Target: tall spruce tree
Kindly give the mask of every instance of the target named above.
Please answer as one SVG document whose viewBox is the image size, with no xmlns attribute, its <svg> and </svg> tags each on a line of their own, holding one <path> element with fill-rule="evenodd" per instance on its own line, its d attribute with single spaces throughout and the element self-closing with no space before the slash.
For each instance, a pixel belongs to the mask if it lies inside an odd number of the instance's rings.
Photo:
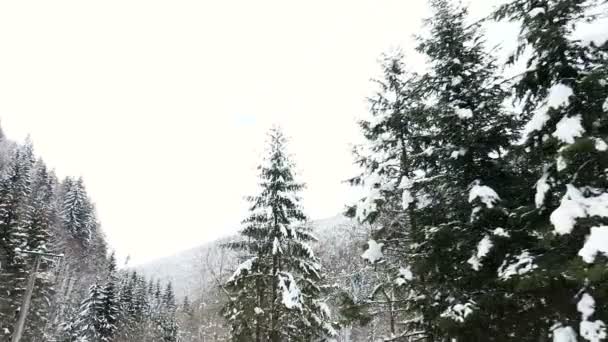
<svg viewBox="0 0 608 342">
<path fill-rule="evenodd" d="M 329 321 L 329 316 L 321 296 L 321 267 L 308 244 L 315 239 L 304 225 L 306 218 L 300 207 L 298 194 L 305 186 L 295 180 L 292 163 L 286 151 L 286 139 L 280 129 L 274 127 L 269 134 L 268 150 L 264 162 L 259 168 L 260 174 L 259 195 L 249 198 L 251 215 L 243 221 L 244 227 L 239 234 L 244 238 L 237 242 L 229 243 L 227 247 L 243 252 L 245 260 L 227 282 L 227 288 L 232 295 L 224 310 L 226 316 L 232 328 L 232 336 L 234 341 L 307 341 L 334 336 L 334 330 Z"/>
<path fill-rule="evenodd" d="M 586 25 L 607 13 L 606 2 L 589 0 L 515 0 L 501 7 L 495 14 L 496 18 L 521 22 L 520 45 L 512 61 L 524 60 L 527 68 L 518 80 L 515 98 L 521 102 L 526 125 L 521 133 L 519 154 L 533 176 L 528 183 L 532 184 L 525 192 L 526 200 L 518 216 L 522 228 L 537 236 L 537 242 L 532 250 L 523 250 L 504 263 L 504 270 L 525 270 L 507 273 L 504 280 L 520 290 L 518 295 L 529 297 L 524 310 L 531 313 L 539 335 L 570 336 L 572 341 L 577 339 L 575 331 L 577 327 L 581 338 L 595 342 L 606 338 L 605 322 L 608 318 L 608 286 L 605 280 L 608 275 L 605 265 L 608 241 L 605 237 L 608 230 L 608 183 L 606 175 L 608 164 L 608 80 L 608 34 L 597 32 L 595 41 L 579 35 L 578 26 Z"/>
<path fill-rule="evenodd" d="M 115 255 L 113 252 L 109 257 L 108 262 L 106 280 L 102 290 L 102 295 L 103 295 L 100 315 L 106 323 L 106 324 L 101 327 L 100 334 L 102 338 L 102 341 L 112 341 L 115 335 L 116 335 L 118 320 L 120 316 L 120 306 L 117 282 L 118 282 Z"/>
<path fill-rule="evenodd" d="M 113 341 L 117 331 L 117 327 L 120 311 L 120 305 L 117 290 L 116 262 L 113 254 L 109 257 L 107 272 L 104 276 L 105 280 L 101 280 L 95 283 L 90 287 L 88 296 L 82 303 L 75 324 L 69 327 L 69 334 L 74 341 L 99 341 L 106 342 Z"/>
<path fill-rule="evenodd" d="M 26 250 L 44 253 L 51 253 L 55 252 L 51 242 L 52 226 L 56 216 L 54 201 L 54 195 L 53 174 L 49 172 L 43 161 L 38 160 L 35 165 L 32 176 L 32 190 L 30 198 L 31 220 L 29 225 L 25 227 L 28 238 L 26 245 Z M 55 278 L 51 272 L 56 261 L 55 259 L 42 258 L 39 267 L 38 276 L 36 280 L 24 335 L 25 339 L 33 340 L 35 336 L 43 336 L 47 326 L 52 302 L 55 295 L 54 282 Z"/>
<path fill-rule="evenodd" d="M 362 256 L 373 265 L 376 278 L 372 293 L 355 295 L 344 294 L 341 310 L 343 316 L 349 320 L 367 324 L 376 320 L 383 326 L 387 326 L 389 330 L 377 332 L 389 336 L 397 336 L 405 331 L 396 325 L 396 322 L 406 320 L 411 313 L 404 309 L 407 303 L 404 299 L 409 289 L 403 283 L 411 280 L 409 267 L 406 261 L 410 240 L 411 211 L 415 208 L 410 207 L 405 210 L 402 204 L 403 200 L 411 201 L 405 195 L 410 194 L 405 190 L 409 185 L 409 179 L 414 169 L 412 159 L 415 154 L 421 154 L 431 139 L 424 121 L 428 111 L 416 93 L 420 76 L 406 72 L 403 55 L 399 52 L 394 54 L 384 55 L 382 62 L 383 78 L 374 81 L 378 88 L 377 93 L 369 99 L 371 116 L 368 120 L 363 120 L 359 123 L 367 143 L 356 147 L 355 152 L 356 163 L 364 170 L 362 175 L 351 180 L 352 184 L 364 186 L 366 193 L 365 198 L 348 212 L 360 221 L 372 224 L 375 229 L 368 244 L 368 249 Z"/>
<path fill-rule="evenodd" d="M 514 115 L 505 109 L 504 102 L 508 95 L 502 84 L 494 58 L 486 51 L 483 37 L 478 24 L 468 24 L 467 9 L 446 0 L 431 0 L 434 15 L 427 22 L 431 36 L 421 39 L 418 49 L 428 57 L 432 70 L 421 78 L 421 90 L 424 97 L 432 99 L 430 114 L 426 119 L 431 138 L 424 153 L 416 159 L 416 168 L 420 176 L 413 175 L 411 188 L 404 190 L 405 197 L 423 195 L 428 202 L 413 213 L 415 223 L 410 261 L 415 273 L 423 275 L 422 283 L 426 294 L 424 321 L 439 322 L 430 334 L 436 338 L 452 338 L 458 341 L 479 340 L 492 341 L 509 339 L 502 336 L 510 317 L 503 313 L 511 304 L 511 300 L 496 285 L 496 273 L 512 240 L 526 241 L 528 237 L 510 229 L 509 213 L 515 204 L 510 201 L 518 191 L 516 174 L 509 163 L 507 152 L 514 139 L 518 123 Z M 416 200 L 409 204 L 404 200 L 404 207 L 416 205 Z"/>
<path fill-rule="evenodd" d="M 434 16 L 426 22 L 430 30 L 430 37 L 420 39 L 419 51 L 428 57 L 430 72 L 419 76 L 406 74 L 398 58 L 387 60 L 380 94 L 372 100 L 372 118 L 363 122 L 361 126 L 368 141 L 358 159 L 365 171 L 363 177 L 355 179 L 355 183 L 363 183 L 370 193 L 357 207 L 358 218 L 379 227 L 363 256 L 373 262 L 384 260 L 392 281 L 382 283 L 386 294 L 401 295 L 398 299 L 392 298 L 389 303 L 401 303 L 398 312 L 406 312 L 410 317 L 401 332 L 391 329 L 392 336 L 421 336 L 431 340 L 506 340 L 500 332 L 507 320 L 502 313 L 512 302 L 496 285 L 496 272 L 508 248 L 508 240 L 517 234 L 509 231 L 510 198 L 517 191 L 515 174 L 506 158 L 506 152 L 511 144 L 518 124 L 513 115 L 504 109 L 503 104 L 508 94 L 502 87 L 494 60 L 485 50 L 483 37 L 478 26 L 467 24 L 467 10 L 446 0 L 432 0 Z"/>
<path fill-rule="evenodd" d="M 96 341 L 102 341 L 102 332 L 109 323 L 105 321 L 105 317 L 101 314 L 104 309 L 104 300 L 103 287 L 96 283 L 91 286 L 87 297 L 81 304 L 79 312 L 74 324 L 70 324 L 66 326 L 67 334 L 69 337 L 69 341 L 81 342 Z"/>
<path fill-rule="evenodd" d="M 75 180 L 68 177 L 64 183 L 64 191 L 61 215 L 64 228 L 82 245 L 86 246 L 91 243 L 95 234 L 95 221 L 94 214 L 92 210 L 92 206 L 86 192 L 82 178 Z"/>
<path fill-rule="evenodd" d="M 25 145 L 16 147 L 0 179 L 0 262 L 1 266 L 0 285 L 0 332 L 8 338 L 12 332 L 13 325 L 16 319 L 22 300 L 26 284 L 29 257 L 24 253 L 29 239 L 27 227 L 31 226 L 32 207 L 29 199 L 31 195 L 31 176 L 34 160 L 32 145 L 28 141 Z"/>
<path fill-rule="evenodd" d="M 175 295 L 173 291 L 173 287 L 171 282 L 168 282 L 160 298 L 159 310 L 155 316 L 157 333 L 157 337 L 160 341 L 167 342 L 177 342 L 179 335 L 179 327 L 177 321 L 176 313 L 177 307 L 175 299 Z"/>
</svg>

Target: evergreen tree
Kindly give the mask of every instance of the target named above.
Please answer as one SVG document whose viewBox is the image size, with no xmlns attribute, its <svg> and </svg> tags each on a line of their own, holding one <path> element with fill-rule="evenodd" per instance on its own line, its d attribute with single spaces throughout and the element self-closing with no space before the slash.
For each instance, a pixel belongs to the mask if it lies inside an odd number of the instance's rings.
<svg viewBox="0 0 608 342">
<path fill-rule="evenodd" d="M 401 333 L 394 322 L 405 319 L 403 307 L 396 302 L 403 303 L 403 298 L 399 292 L 405 291 L 401 282 L 396 282 L 402 269 L 409 269 L 404 260 L 410 243 L 408 225 L 413 207 L 407 208 L 408 216 L 402 205 L 402 198 L 409 202 L 407 186 L 413 170 L 412 155 L 421 154 L 431 139 L 424 134 L 428 129 L 421 117 L 430 111 L 417 99 L 418 76 L 408 73 L 401 52 L 383 56 L 382 66 L 383 78 L 374 82 L 378 85 L 378 92 L 369 99 L 371 115 L 370 119 L 359 122 L 367 143 L 358 147 L 355 151 L 356 161 L 364 169 L 364 174 L 351 180 L 354 185 L 360 185 L 366 188 L 366 197 L 351 210 L 348 215 L 356 216 L 359 221 L 370 223 L 377 228 L 368 244 L 368 249 L 363 255 L 373 266 L 376 279 L 369 292 L 356 294 L 342 293 L 341 313 L 347 320 L 365 324 L 386 319 L 388 330 L 383 332 L 387 335 L 397 336 Z M 352 281 L 360 282 L 360 278 Z"/>
<path fill-rule="evenodd" d="M 115 265 L 110 267 L 111 274 L 104 285 L 94 284 L 90 287 L 88 296 L 82 303 L 74 326 L 69 325 L 65 328 L 70 336 L 70 340 L 77 341 L 112 341 L 116 333 L 120 309 L 116 291 L 116 280 L 113 268 Z"/>
<path fill-rule="evenodd" d="M 578 26 L 594 21 L 602 12 L 601 1 L 585 0 L 514 0 L 500 8 L 496 13 L 497 18 L 521 22 L 520 45 L 512 61 L 525 60 L 527 68 L 518 80 L 515 95 L 522 105 L 526 124 L 521 134 L 519 156 L 533 175 L 528 182 L 533 185 L 525 190 L 526 200 L 517 216 L 522 230 L 530 231 L 538 240 L 531 250 L 521 250 L 504 263 L 503 280 L 520 290 L 518 294 L 526 304 L 522 310 L 529 313 L 540 334 L 547 335 L 551 330 L 554 336 L 567 332 L 572 336 L 578 325 L 581 337 L 592 341 L 606 338 L 605 324 L 608 314 L 605 304 L 607 300 L 606 239 L 608 216 L 607 206 L 608 184 L 605 172 L 608 165 L 608 146 L 606 142 L 608 133 L 608 84 L 608 46 L 605 35 L 603 40 L 587 41 L 577 37 Z"/>
<path fill-rule="evenodd" d="M 179 334 L 179 327 L 177 323 L 176 310 L 177 308 L 173 288 L 171 282 L 168 282 L 160 298 L 160 303 L 159 310 L 155 316 L 157 332 L 157 336 L 160 341 L 169 342 L 173 342 L 177 341 Z"/>
<path fill-rule="evenodd" d="M 82 178 L 75 180 L 68 177 L 63 184 L 64 190 L 61 214 L 63 226 L 82 246 L 86 246 L 91 243 L 95 233 L 95 228 L 96 221 L 94 215 L 92 206 L 86 192 Z"/>
<path fill-rule="evenodd" d="M 425 321 L 440 322 L 441 326 L 431 327 L 431 335 L 440 338 L 455 338 L 460 341 L 477 340 L 505 340 L 501 335 L 505 328 L 504 320 L 510 317 L 504 313 L 512 303 L 495 284 L 496 274 L 511 241 L 527 241 L 528 237 L 510 229 L 509 213 L 516 203 L 510 202 L 519 189 L 515 184 L 518 179 L 507 157 L 507 151 L 511 145 L 518 125 L 514 115 L 506 111 L 503 105 L 508 94 L 502 87 L 503 80 L 499 75 L 494 59 L 485 50 L 483 37 L 477 24 L 467 24 L 467 10 L 446 0 L 432 0 L 434 15 L 427 23 L 432 36 L 421 40 L 418 49 L 429 57 L 431 71 L 421 78 L 421 91 L 425 98 L 433 99 L 426 122 L 430 136 L 424 155 L 416 159 L 415 168 L 421 177 L 411 174 L 412 186 L 405 190 L 404 205 L 407 209 L 417 203 L 407 203 L 407 197 L 422 195 L 430 201 L 414 211 L 413 243 L 410 261 L 415 273 L 425 275 L 421 282 L 427 299 L 422 313 Z"/>
<path fill-rule="evenodd" d="M 385 261 L 388 278 L 384 278 L 374 293 L 383 295 L 390 314 L 392 335 L 405 336 L 414 333 L 432 340 L 504 340 L 502 329 L 507 319 L 502 312 L 512 304 L 496 285 L 496 272 L 507 250 L 508 237 L 515 237 L 516 233 L 510 231 L 509 211 L 513 204 L 508 202 L 517 191 L 515 174 L 505 154 L 512 142 L 517 122 L 502 106 L 508 94 L 502 87 L 493 58 L 486 53 L 478 25 L 468 25 L 466 8 L 455 6 L 446 0 L 432 0 L 434 16 L 426 22 L 430 29 L 430 37 L 420 39 L 419 51 L 429 58 L 430 71 L 423 75 L 407 75 L 398 56 L 387 61 L 379 95 L 372 99 L 372 118 L 361 125 L 368 142 L 358 159 L 366 172 L 353 183 L 363 183 L 370 193 L 356 208 L 359 219 L 379 227 L 363 256 L 372 262 Z M 393 311 L 405 312 L 416 319 L 408 319 L 403 331 L 395 332 Z"/>
<path fill-rule="evenodd" d="M 31 173 L 34 161 L 33 152 L 29 141 L 26 145 L 17 147 L 13 153 L 8 165 L 0 177 L 0 266 L 2 270 L 0 278 L 0 327 L 2 334 L 10 335 L 20 307 L 26 283 L 28 257 L 24 252 L 27 246 L 28 232 L 26 228 L 31 225 L 31 216 L 32 212 L 29 200 L 31 193 Z"/>
<path fill-rule="evenodd" d="M 278 128 L 270 130 L 267 156 L 260 168 L 260 193 L 256 196 L 249 198 L 251 215 L 243 221 L 244 227 L 241 231 L 242 240 L 228 244 L 227 247 L 243 252 L 247 259 L 238 268 L 226 284 L 233 298 L 226 306 L 224 312 L 232 328 L 232 336 L 235 341 L 279 341 L 283 340 L 308 341 L 334 335 L 334 330 L 329 321 L 328 313 L 321 298 L 320 284 L 322 277 L 320 266 L 308 243 L 315 240 L 308 230 L 303 225 L 306 218 L 300 207 L 298 193 L 305 186 L 295 181 L 292 163 L 286 153 L 285 145 L 286 139 Z"/>
<path fill-rule="evenodd" d="M 102 301 L 100 315 L 105 323 L 106 324 L 101 327 L 100 334 L 102 341 L 111 341 L 116 334 L 118 321 L 120 314 L 120 304 L 118 294 L 117 284 L 116 265 L 115 254 L 112 253 L 108 261 L 107 279 L 102 289 L 103 300 Z"/>
<path fill-rule="evenodd" d="M 135 335 L 133 327 L 135 326 L 136 322 L 135 306 L 134 283 L 132 280 L 131 274 L 127 272 L 123 272 L 121 275 L 120 288 L 119 294 L 120 312 L 118 322 L 118 329 L 119 340 L 127 340 L 132 339 Z"/>
<path fill-rule="evenodd" d="M 181 306 L 181 310 L 184 312 L 191 312 L 191 304 L 188 296 L 186 295 L 184 298 L 183 302 Z"/>
<path fill-rule="evenodd" d="M 162 296 L 162 304 L 166 309 L 167 310 L 171 312 L 175 312 L 176 308 L 175 296 L 173 290 L 172 283 L 168 282 Z"/>
<path fill-rule="evenodd" d="M 45 163 L 38 159 L 34 168 L 30 201 L 31 217 L 30 224 L 25 228 L 28 239 L 26 245 L 26 250 L 47 253 L 55 252 L 52 248 L 51 242 L 52 226 L 56 213 L 54 203 L 54 189 L 52 175 L 48 172 Z M 53 284 L 55 277 L 51 275 L 53 265 L 57 260 L 42 257 L 40 265 L 28 315 L 24 334 L 24 338 L 33 340 L 35 336 L 43 336 L 50 313 L 50 306 L 53 301 L 55 290 Z"/>
<path fill-rule="evenodd" d="M 178 318 L 181 333 L 180 336 L 180 340 L 185 341 L 194 341 L 196 338 L 198 329 L 200 324 L 194 314 L 194 310 L 188 296 L 185 296 L 183 302 L 180 307 L 178 312 L 179 320 Z"/>
<path fill-rule="evenodd" d="M 77 319 L 74 325 L 68 325 L 68 333 L 70 336 L 70 341 L 80 342 L 97 341 L 103 341 L 101 333 L 108 324 L 100 313 L 102 313 L 104 309 L 104 299 L 103 288 L 96 283 L 90 287 L 88 296 L 81 304 Z"/>
</svg>

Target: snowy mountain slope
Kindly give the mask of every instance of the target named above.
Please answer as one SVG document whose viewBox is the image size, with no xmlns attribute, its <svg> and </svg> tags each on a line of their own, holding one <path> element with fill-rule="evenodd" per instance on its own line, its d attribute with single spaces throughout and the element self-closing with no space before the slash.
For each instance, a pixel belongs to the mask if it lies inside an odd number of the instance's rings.
<svg viewBox="0 0 608 342">
<path fill-rule="evenodd" d="M 230 241 L 233 237 L 223 238 L 183 252 L 148 263 L 133 268 L 139 272 L 142 272 L 145 276 L 164 281 L 170 280 L 173 284 L 177 296 L 181 297 L 185 295 L 194 298 L 216 284 L 218 280 L 235 268 L 238 262 L 235 254 L 220 247 L 222 243 Z M 346 257 L 347 252 L 352 246 L 365 239 L 365 232 L 361 230 L 355 221 L 340 215 L 310 222 L 315 236 L 320 240 L 313 247 L 325 266 L 329 268 L 328 264 L 332 264 L 332 271 L 335 265 L 334 259 Z"/>
</svg>

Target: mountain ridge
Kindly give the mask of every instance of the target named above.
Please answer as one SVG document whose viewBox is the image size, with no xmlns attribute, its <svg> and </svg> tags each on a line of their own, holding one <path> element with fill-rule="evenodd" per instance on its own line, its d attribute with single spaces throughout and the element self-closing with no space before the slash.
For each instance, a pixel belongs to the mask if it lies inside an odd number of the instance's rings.
<svg viewBox="0 0 608 342">
<path fill-rule="evenodd" d="M 187 295 L 191 298 L 200 296 L 202 291 L 207 290 L 213 284 L 221 280 L 223 276 L 232 271 L 238 263 L 236 253 L 220 247 L 224 243 L 234 239 L 239 235 L 235 234 L 204 243 L 199 246 L 191 248 L 175 254 L 130 267 L 129 268 L 143 274 L 147 277 L 163 281 L 171 281 L 176 295 L 181 298 Z M 339 227 L 346 229 L 356 224 L 354 220 L 339 214 L 334 216 L 306 222 L 313 229 L 313 234 L 321 241 L 327 241 L 330 236 L 335 240 L 335 234 L 339 231 L 332 231 Z M 314 243 L 313 249 L 318 250 L 318 243 Z"/>
</svg>

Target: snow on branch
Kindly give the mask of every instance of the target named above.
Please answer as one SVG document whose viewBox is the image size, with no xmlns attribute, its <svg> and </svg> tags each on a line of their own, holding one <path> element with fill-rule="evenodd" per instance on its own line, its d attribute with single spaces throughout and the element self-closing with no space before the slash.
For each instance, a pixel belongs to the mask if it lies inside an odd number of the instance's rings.
<svg viewBox="0 0 608 342">
<path fill-rule="evenodd" d="M 589 263 L 593 263 L 597 254 L 602 253 L 608 257 L 608 226 L 600 226 L 598 227 L 592 227 L 585 243 L 582 249 L 577 254 L 582 257 L 585 262 Z"/>
<path fill-rule="evenodd" d="M 233 282 L 238 278 L 245 272 L 250 272 L 252 268 L 253 264 L 253 263 L 257 258 L 256 256 L 245 261 L 239 265 L 233 274 L 228 280 L 228 282 Z"/>
<path fill-rule="evenodd" d="M 597 196 L 585 197 L 581 191 L 571 184 L 568 184 L 566 193 L 562 199 L 560 206 L 550 215 L 550 220 L 554 227 L 556 233 L 560 235 L 569 234 L 573 229 L 577 219 L 581 218 L 597 216 L 602 217 L 608 217 L 608 193 L 603 193 Z"/>
<path fill-rule="evenodd" d="M 478 199 L 488 207 L 486 208 L 493 208 L 495 204 L 501 199 L 496 192 L 491 188 L 487 186 L 481 184 L 479 180 L 473 182 L 469 195 L 468 201 L 471 203 L 475 200 Z"/>
<path fill-rule="evenodd" d="M 286 272 L 282 272 L 279 276 L 279 288 L 282 292 L 282 302 L 286 308 L 291 309 L 302 309 L 301 298 L 300 299 L 301 292 L 297 285 L 295 280 L 291 274 Z"/>
<path fill-rule="evenodd" d="M 549 93 L 545 104 L 541 105 L 536 111 L 529 122 L 525 126 L 521 135 L 520 144 L 524 144 L 532 132 L 541 130 L 549 119 L 548 112 L 550 108 L 558 108 L 561 106 L 569 104 L 569 98 L 574 94 L 572 88 L 561 83 L 553 85 L 549 90 Z"/>
<path fill-rule="evenodd" d="M 467 261 L 472 267 L 472 268 L 477 271 L 482 267 L 481 259 L 487 255 L 493 246 L 493 243 L 488 235 L 485 235 L 482 239 L 478 244 L 476 253 L 472 256 Z"/>
<path fill-rule="evenodd" d="M 537 265 L 534 264 L 534 258 L 528 251 L 524 251 L 515 257 L 515 262 L 511 263 L 507 263 L 506 259 L 498 269 L 498 275 L 501 279 L 506 280 L 510 279 L 513 275 L 522 275 L 531 271 L 537 268 Z"/>
<path fill-rule="evenodd" d="M 468 316 L 473 313 L 474 303 L 470 302 L 463 304 L 459 303 L 451 306 L 445 311 L 441 315 L 441 317 L 450 319 L 459 323 L 463 323 Z"/>
<path fill-rule="evenodd" d="M 378 243 L 374 240 L 369 240 L 368 243 L 368 248 L 361 256 L 362 258 L 367 260 L 372 263 L 375 263 L 383 258 L 382 247 L 383 247 L 383 243 Z"/>
</svg>

